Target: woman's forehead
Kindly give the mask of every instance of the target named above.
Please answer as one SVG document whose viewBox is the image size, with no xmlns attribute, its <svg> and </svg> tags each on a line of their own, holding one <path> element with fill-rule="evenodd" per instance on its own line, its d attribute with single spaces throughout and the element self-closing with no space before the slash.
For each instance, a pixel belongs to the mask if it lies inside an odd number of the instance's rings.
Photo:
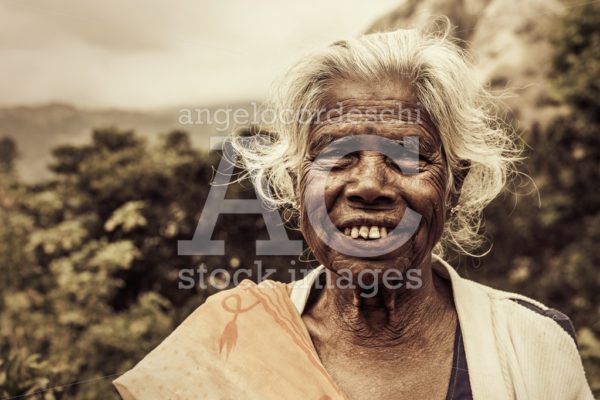
<svg viewBox="0 0 600 400">
<path fill-rule="evenodd" d="M 336 82 L 328 91 L 325 102 L 312 122 L 310 139 L 323 133 L 330 135 L 344 135 L 356 133 L 363 134 L 398 135 L 421 134 L 435 141 L 439 141 L 439 134 L 429 115 L 418 100 L 409 84 L 403 80 L 395 80 L 367 82 L 350 80 L 346 79 Z"/>
<path fill-rule="evenodd" d="M 390 122 L 380 122 L 376 123 L 370 122 L 365 123 L 361 122 L 349 122 L 347 123 L 331 123 L 318 125 L 312 130 L 308 140 L 319 140 L 320 137 L 327 136 L 334 138 L 339 138 L 351 135 L 374 135 L 393 138 L 400 138 L 408 136 L 417 136 L 432 142 L 438 142 L 438 135 L 432 133 L 421 125 L 414 124 L 414 125 L 394 123 Z"/>
<path fill-rule="evenodd" d="M 392 79 L 384 80 L 378 79 L 371 82 L 367 82 L 360 80 L 341 79 L 337 81 L 333 84 L 328 92 L 328 100 L 336 102 L 344 101 L 345 99 L 380 100 L 395 100 L 408 103 L 417 103 L 418 100 L 408 80 L 404 79 Z"/>
</svg>

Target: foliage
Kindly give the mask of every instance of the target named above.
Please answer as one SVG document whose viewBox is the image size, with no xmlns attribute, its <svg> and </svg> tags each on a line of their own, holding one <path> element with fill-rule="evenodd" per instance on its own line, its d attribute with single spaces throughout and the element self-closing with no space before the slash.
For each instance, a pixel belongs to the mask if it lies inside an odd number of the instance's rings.
<svg viewBox="0 0 600 400">
<path fill-rule="evenodd" d="M 0 398 L 41 392 L 45 398 L 107 399 L 117 397 L 110 384 L 115 375 L 129 369 L 164 338 L 188 314 L 212 292 L 198 287 L 188 290 L 178 289 L 178 269 L 197 266 L 203 260 L 214 266 L 232 266 L 229 258 L 178 257 L 176 253 L 178 239 L 189 239 L 194 232 L 217 158 L 192 149 L 187 134 L 176 131 L 165 136 L 159 145 L 149 146 L 132 132 L 104 129 L 94 131 L 91 144 L 80 146 L 63 146 L 54 150 L 54 180 L 33 186 L 20 183 L 9 168 L 4 168 L 0 182 L 0 268 Z M 257 216 L 247 216 L 243 221 L 231 222 L 215 233 L 218 238 L 228 235 L 228 245 L 244 243 L 247 238 L 263 235 Z M 237 259 L 253 260 L 254 245 L 227 251 Z M 242 185 L 233 185 L 232 196 L 244 196 Z M 10 150 L 14 145 L 7 142 L 4 147 Z M 271 263 L 281 264 L 281 260 L 271 259 Z M 13 152 L 6 152 L 12 163 Z"/>
</svg>

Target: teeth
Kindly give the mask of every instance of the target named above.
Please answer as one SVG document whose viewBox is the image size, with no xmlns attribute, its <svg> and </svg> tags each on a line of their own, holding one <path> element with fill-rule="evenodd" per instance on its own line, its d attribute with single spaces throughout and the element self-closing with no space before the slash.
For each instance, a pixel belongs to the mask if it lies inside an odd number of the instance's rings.
<svg viewBox="0 0 600 400">
<path fill-rule="evenodd" d="M 376 239 L 380 238 L 380 232 L 378 227 L 376 226 L 372 226 L 369 231 L 368 237 L 370 238 L 368 239 Z"/>
<path fill-rule="evenodd" d="M 363 225 L 363 226 L 360 227 L 359 234 L 363 239 L 367 239 L 369 236 L 369 229 L 368 227 Z"/>
<path fill-rule="evenodd" d="M 347 227 L 343 229 L 344 235 L 349 236 L 354 239 L 358 239 L 361 238 L 366 240 L 369 239 L 375 239 L 384 238 L 388 236 L 388 231 L 386 227 L 372 226 L 371 227 L 363 225 L 361 226 Z"/>
</svg>

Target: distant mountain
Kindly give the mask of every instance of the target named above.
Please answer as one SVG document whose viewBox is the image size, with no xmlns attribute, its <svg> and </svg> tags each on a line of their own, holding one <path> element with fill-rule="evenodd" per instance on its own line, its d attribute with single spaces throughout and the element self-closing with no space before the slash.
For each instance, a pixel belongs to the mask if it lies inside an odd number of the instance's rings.
<svg viewBox="0 0 600 400">
<path fill-rule="evenodd" d="M 492 90 L 500 92 L 507 90 L 514 95 L 503 100 L 519 127 L 526 133 L 538 126 L 542 127 L 554 116 L 562 110 L 552 91 L 549 75 L 551 66 L 552 48 L 550 39 L 558 26 L 563 7 L 560 0 L 405 0 L 401 6 L 374 22 L 368 32 L 420 26 L 433 16 L 447 15 L 456 27 L 455 34 L 466 42 L 478 60 L 477 75 L 473 77 L 487 83 Z M 0 108 L 0 137 L 9 136 L 16 139 L 21 156 L 18 165 L 21 176 L 29 181 L 49 176 L 46 166 L 50 158 L 50 149 L 61 143 L 82 143 L 89 140 L 92 129 L 112 125 L 122 129 L 133 129 L 142 136 L 154 139 L 160 134 L 175 129 L 181 129 L 189 132 L 195 145 L 206 148 L 209 136 L 228 133 L 232 129 L 218 130 L 223 124 L 180 124 L 178 119 L 181 114 L 178 108 L 153 112 L 111 109 L 107 110 L 82 109 L 63 104 L 49 104 L 40 106 Z M 233 110 L 241 108 L 251 111 L 253 106 L 247 102 L 229 105 L 212 106 L 205 109 L 214 117 L 217 109 Z M 192 122 L 198 122 L 197 113 L 191 112 Z M 218 121 L 223 121 L 225 115 L 222 111 L 218 116 Z"/>
<path fill-rule="evenodd" d="M 55 103 L 38 106 L 24 106 L 0 108 L 0 137 L 10 136 L 16 140 L 20 156 L 17 165 L 20 176 L 29 182 L 49 177 L 47 166 L 51 157 L 51 149 L 61 144 L 79 144 L 90 141 L 92 129 L 113 126 L 122 129 L 132 129 L 141 136 L 154 140 L 160 135 L 176 129 L 189 132 L 194 145 L 208 149 L 210 135 L 227 135 L 233 128 L 226 118 L 225 110 L 247 109 L 251 113 L 252 105 L 249 101 L 244 103 L 216 105 L 204 108 L 200 107 L 185 107 L 155 111 L 142 111 L 111 109 L 98 110 L 90 109 L 81 109 L 67 104 Z M 209 118 L 214 124 L 208 124 Z"/>
<path fill-rule="evenodd" d="M 500 93 L 507 89 L 509 95 L 504 100 L 519 127 L 526 133 L 538 126 L 545 126 L 552 117 L 563 110 L 554 98 L 549 76 L 551 67 L 552 49 L 550 39 L 560 25 L 560 18 L 565 6 L 558 0 L 406 0 L 401 6 L 380 18 L 369 28 L 369 32 L 384 31 L 425 25 L 434 16 L 446 15 L 455 27 L 454 35 L 465 42 L 477 61 L 477 78 L 489 85 L 491 89 Z"/>
</svg>

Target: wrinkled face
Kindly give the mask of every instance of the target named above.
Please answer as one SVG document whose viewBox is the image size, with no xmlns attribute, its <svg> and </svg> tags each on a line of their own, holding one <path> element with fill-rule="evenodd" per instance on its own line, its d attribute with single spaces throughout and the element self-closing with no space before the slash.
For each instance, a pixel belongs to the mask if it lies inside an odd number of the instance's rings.
<svg viewBox="0 0 600 400">
<path fill-rule="evenodd" d="M 428 120 L 423 110 L 417 111 L 417 100 L 404 85 L 375 87 L 361 83 L 342 81 L 331 90 L 329 104 L 337 111 L 315 123 L 311 128 L 308 152 L 305 156 L 301 172 L 301 219 L 302 229 L 308 244 L 320 263 L 332 270 L 350 269 L 355 274 L 366 269 L 381 270 L 392 268 L 402 272 L 411 267 L 418 267 L 426 259 L 441 236 L 447 212 L 446 188 L 448 179 L 447 166 L 439 136 L 435 128 Z M 313 212 L 311 205 L 324 199 L 326 212 L 334 226 L 350 240 L 359 245 L 375 246 L 385 238 L 411 210 L 421 215 L 414 232 L 401 247 L 382 255 L 366 257 L 345 254 L 332 248 L 326 235 L 319 234 L 320 226 L 316 226 L 307 213 Z M 368 142 L 370 137 L 381 137 L 401 144 L 406 143 L 407 137 L 418 137 L 419 144 L 412 172 L 408 173 L 402 167 L 402 161 L 396 161 L 376 150 L 360 150 L 339 158 L 341 152 L 330 157 L 323 151 L 338 140 L 350 135 L 362 135 Z"/>
</svg>

